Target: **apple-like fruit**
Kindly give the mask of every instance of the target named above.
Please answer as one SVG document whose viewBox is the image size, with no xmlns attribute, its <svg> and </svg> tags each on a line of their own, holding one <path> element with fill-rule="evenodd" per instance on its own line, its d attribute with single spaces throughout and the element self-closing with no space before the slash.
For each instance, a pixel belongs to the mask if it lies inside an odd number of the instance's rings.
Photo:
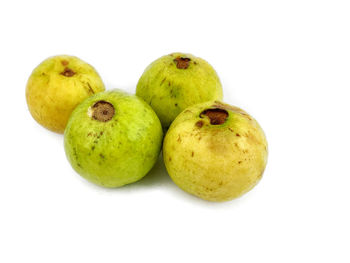
<svg viewBox="0 0 350 263">
<path fill-rule="evenodd" d="M 137 97 L 118 90 L 98 93 L 79 104 L 73 112 L 68 122 L 64 135 L 64 141 L 65 151 L 68 159 L 73 168 L 84 178 L 98 185 L 106 187 L 119 187 L 139 180 L 146 175 L 156 162 L 160 152 L 163 136 L 161 124 L 157 116 L 150 106 L 141 99 Z"/>
<path fill-rule="evenodd" d="M 204 60 L 191 54 L 177 53 L 172 54 L 161 57 L 149 65 L 144 72 L 139 80 L 136 91 L 136 95 L 142 98 L 155 110 L 165 130 L 169 127 L 171 123 L 181 111 L 190 106 L 199 103 L 212 100 L 218 100 L 222 99 L 223 93 L 221 84 L 218 75 L 210 64 Z"/>
<path fill-rule="evenodd" d="M 171 125 L 164 139 L 163 148 L 163 155 L 166 168 L 173 181 L 185 191 L 206 200 L 213 201 L 226 201 L 239 197 L 254 187 L 262 177 L 267 161 L 267 142 L 263 131 L 255 119 L 241 109 L 218 101 L 212 101 L 189 107 L 178 116 Z"/>
<path fill-rule="evenodd" d="M 94 94 L 105 90 L 103 82 L 95 69 L 90 65 L 78 58 L 73 56 L 62 55 L 51 57 L 45 60 L 38 66 L 34 69 L 27 83 L 26 90 L 26 98 L 29 110 L 34 119 L 40 124 L 50 130 L 59 133 L 63 133 L 70 115 L 76 106 L 86 98 Z"/>
</svg>

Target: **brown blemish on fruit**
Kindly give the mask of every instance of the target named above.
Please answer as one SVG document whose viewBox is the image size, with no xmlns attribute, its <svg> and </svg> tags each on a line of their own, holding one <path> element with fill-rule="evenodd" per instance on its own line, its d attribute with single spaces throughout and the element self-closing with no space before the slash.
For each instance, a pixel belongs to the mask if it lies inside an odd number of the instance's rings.
<svg viewBox="0 0 350 263">
<path fill-rule="evenodd" d="M 98 139 L 103 135 L 103 131 L 102 130 L 99 134 L 98 136 L 97 134 L 97 139 Z"/>
<path fill-rule="evenodd" d="M 67 67 L 65 67 L 64 71 L 60 73 L 62 75 L 66 77 L 71 77 L 75 75 L 76 73 L 71 69 Z"/>
<path fill-rule="evenodd" d="M 200 128 L 203 126 L 204 122 L 202 121 L 197 121 L 195 125 Z"/>
<path fill-rule="evenodd" d="M 235 131 L 231 128 L 227 128 L 232 132 L 233 132 Z"/>
<path fill-rule="evenodd" d="M 211 192 L 212 191 L 214 190 L 211 188 L 205 187 L 206 190 Z"/>
<path fill-rule="evenodd" d="M 87 92 L 92 95 L 95 94 L 95 93 L 91 86 L 89 82 L 87 82 Z"/>
<path fill-rule="evenodd" d="M 181 138 L 179 134 L 178 137 L 177 141 L 180 142 L 181 142 Z"/>
<path fill-rule="evenodd" d="M 200 117 L 202 117 L 207 116 L 210 120 L 210 124 L 215 125 L 219 125 L 225 123 L 225 122 L 228 117 L 228 112 L 224 109 L 217 108 L 213 109 L 208 109 L 203 111 L 200 115 Z"/>
<path fill-rule="evenodd" d="M 194 152 L 192 150 L 191 156 L 193 157 L 194 156 Z"/>
<path fill-rule="evenodd" d="M 106 122 L 112 119 L 115 113 L 115 110 L 112 104 L 108 102 L 102 100 L 97 102 L 91 107 L 92 113 L 91 117 L 97 121 Z"/>
<path fill-rule="evenodd" d="M 244 112 L 240 112 L 240 114 L 246 118 L 251 121 L 253 119 L 249 116 L 251 115 L 248 115 L 248 114 Z"/>
<path fill-rule="evenodd" d="M 160 85 L 161 85 L 165 82 L 166 78 L 165 78 L 161 81 Z"/>
<path fill-rule="evenodd" d="M 240 137 L 240 134 L 236 133 L 236 136 L 239 137 Z"/>
<path fill-rule="evenodd" d="M 62 60 L 61 63 L 63 66 L 67 66 L 69 63 L 70 62 L 66 60 Z"/>
<path fill-rule="evenodd" d="M 243 161 L 238 161 L 238 164 L 241 164 L 242 162 Z"/>
<path fill-rule="evenodd" d="M 173 61 L 176 63 L 176 67 L 179 69 L 187 69 L 189 66 L 189 62 L 190 64 L 191 59 L 186 57 L 180 57 L 180 56 L 176 58 Z"/>
<path fill-rule="evenodd" d="M 168 158 L 169 162 L 173 159 L 171 157 Z"/>
</svg>

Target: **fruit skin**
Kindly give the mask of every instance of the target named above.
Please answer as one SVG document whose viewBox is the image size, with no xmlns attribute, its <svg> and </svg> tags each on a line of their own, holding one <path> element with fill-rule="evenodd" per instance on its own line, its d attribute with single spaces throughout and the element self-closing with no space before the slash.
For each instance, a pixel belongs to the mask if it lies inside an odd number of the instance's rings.
<svg viewBox="0 0 350 263">
<path fill-rule="evenodd" d="M 64 144 L 67 157 L 73 168 L 84 178 L 98 185 L 106 187 L 117 187 L 134 182 L 144 177 L 153 166 L 158 158 L 161 147 L 163 136 L 162 128 L 158 118 L 150 106 L 138 97 L 116 90 L 113 91 L 101 92 L 87 99 L 77 106 L 70 118 L 64 134 Z M 92 107 L 97 102 L 101 100 L 112 104 L 115 110 L 114 116 L 108 121 L 104 122 L 96 120 L 91 117 Z"/>
<path fill-rule="evenodd" d="M 223 95 L 222 87 L 219 78 L 217 74 L 210 64 L 204 60 L 190 54 L 178 53 L 174 53 L 161 57 L 152 63 L 146 68 L 137 85 L 136 95 L 144 99 L 154 109 L 162 123 L 163 128 L 167 129 L 179 113 L 189 106 L 199 103 L 212 100 L 221 100 Z M 187 62 L 179 60 L 182 58 L 191 60 Z M 187 68 L 180 67 L 187 64 Z M 177 61 L 182 62 L 184 63 L 177 63 Z"/>
<path fill-rule="evenodd" d="M 40 124 L 50 130 L 59 133 L 63 133 L 70 115 L 75 107 L 82 101 L 95 93 L 106 90 L 100 77 L 94 68 L 85 62 L 74 56 L 61 55 L 48 58 L 35 68 L 28 80 L 26 88 L 26 98 L 29 110 L 34 119 Z"/>
<path fill-rule="evenodd" d="M 239 197 L 254 187 L 261 178 L 267 162 L 267 142 L 263 131 L 257 122 L 243 110 L 218 101 L 212 101 L 190 107 L 181 113 L 174 121 L 170 127 L 164 139 L 163 148 L 163 155 L 166 168 L 173 181 L 181 188 L 189 193 L 210 201 L 226 201 Z M 200 117 L 202 112 L 207 109 L 218 109 L 228 112 L 228 117 L 224 123 L 216 125 L 210 124 L 210 118 L 205 115 Z"/>
</svg>

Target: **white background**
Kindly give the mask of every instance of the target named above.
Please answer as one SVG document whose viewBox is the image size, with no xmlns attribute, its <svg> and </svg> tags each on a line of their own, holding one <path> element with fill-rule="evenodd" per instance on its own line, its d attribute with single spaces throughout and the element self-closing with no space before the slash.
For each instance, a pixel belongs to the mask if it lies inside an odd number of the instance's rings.
<svg viewBox="0 0 350 263">
<path fill-rule="evenodd" d="M 350 262 L 350 167 L 350 106 L 350 5 L 349 1 L 296 0 L 292 1 L 181 1 L 0 1 L 0 87 L 1 91 L 0 154 L 0 262 L 51 262 L 325 262 Z M 138 79 L 147 65 L 160 56 L 177 51 L 192 53 L 209 61 L 217 71 L 223 84 L 225 101 L 243 108 L 257 119 L 265 131 L 269 142 L 269 162 L 263 178 L 257 187 L 240 199 L 224 203 L 210 203 L 188 195 L 172 184 L 160 159 L 152 171 L 141 181 L 119 189 L 104 189 L 87 182 L 74 172 L 65 157 L 62 136 L 51 132 L 38 125 L 29 114 L 25 99 L 25 84 L 31 72 L 43 59 L 56 54 L 69 54 L 78 56 L 92 65 L 98 70 L 108 89 L 121 88 L 134 93 Z"/>
</svg>

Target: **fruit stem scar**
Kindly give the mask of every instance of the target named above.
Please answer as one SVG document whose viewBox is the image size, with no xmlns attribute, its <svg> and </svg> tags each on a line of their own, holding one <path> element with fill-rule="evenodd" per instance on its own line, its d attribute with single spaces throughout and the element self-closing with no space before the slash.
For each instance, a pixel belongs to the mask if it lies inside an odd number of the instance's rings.
<svg viewBox="0 0 350 263">
<path fill-rule="evenodd" d="M 206 116 L 210 119 L 210 124 L 215 125 L 219 125 L 225 123 L 228 117 L 228 113 L 226 110 L 217 108 L 213 108 L 215 109 L 207 109 L 201 112 L 200 116 L 202 119 L 205 115 Z"/>
<path fill-rule="evenodd" d="M 71 77 L 76 74 L 73 70 L 67 67 L 65 67 L 64 71 L 60 73 L 62 75 L 66 77 Z"/>
<path fill-rule="evenodd" d="M 102 122 L 106 122 L 112 119 L 115 113 L 115 109 L 113 105 L 111 103 L 102 100 L 97 102 L 91 107 L 91 117 L 95 120 Z"/>
<path fill-rule="evenodd" d="M 176 57 L 173 61 L 176 63 L 176 67 L 179 69 L 187 69 L 189 67 L 189 63 L 191 60 L 192 59 L 185 57 L 181 57 L 180 56 Z"/>
</svg>

